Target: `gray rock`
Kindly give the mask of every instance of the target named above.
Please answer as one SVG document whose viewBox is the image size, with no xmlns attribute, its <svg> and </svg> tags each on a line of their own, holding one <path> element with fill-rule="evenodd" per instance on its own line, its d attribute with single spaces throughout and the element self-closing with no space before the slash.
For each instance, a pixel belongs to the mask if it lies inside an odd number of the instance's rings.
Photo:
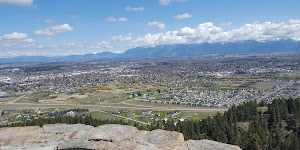
<svg viewBox="0 0 300 150">
<path fill-rule="evenodd" d="M 70 125 L 66 124 L 48 124 L 50 125 L 45 125 L 41 128 L 43 128 L 43 132 L 48 133 L 63 133 L 70 132 L 78 130 L 89 129 L 93 128 L 94 127 L 82 124 L 74 124 Z"/>
<path fill-rule="evenodd" d="M 125 125 L 107 124 L 109 125 L 104 125 L 96 127 L 89 131 L 87 139 L 89 140 L 98 141 L 105 141 L 118 142 L 124 140 L 130 139 L 132 136 L 138 132 L 137 128 L 136 128 L 132 126 Z"/>
<path fill-rule="evenodd" d="M 183 134 L 173 131 L 168 131 L 162 130 L 158 129 L 160 130 L 155 130 L 148 133 L 146 136 L 147 141 L 152 144 L 155 144 L 159 145 L 165 149 L 179 149 L 177 150 L 184 149 L 188 149 L 186 144 L 184 140 Z"/>
<path fill-rule="evenodd" d="M 29 142 L 30 141 L 34 141 L 39 140 L 38 135 L 42 134 L 43 132 L 41 128 L 37 126 L 32 126 L 30 127 L 16 127 L 0 128 L 0 147 L 4 146 L 13 145 L 17 146 L 20 145 L 24 145 L 24 144 Z"/>
<path fill-rule="evenodd" d="M 16 147 L 1 147 L 0 149 L 3 150 L 54 150 L 58 147 L 55 145 L 51 145 L 53 146 L 30 146 Z"/>
<path fill-rule="evenodd" d="M 241 150 L 241 148 L 237 146 L 233 145 L 231 145 L 219 142 L 208 140 L 189 140 L 185 143 L 187 143 L 189 150 L 205 150 L 203 149 L 208 150 Z"/>
<path fill-rule="evenodd" d="M 75 141 L 71 142 L 68 142 L 62 143 L 58 145 L 57 150 L 64 150 L 79 149 L 89 150 L 93 150 L 95 149 L 94 142 L 84 141 Z"/>
<path fill-rule="evenodd" d="M 182 134 L 174 131 L 156 130 L 150 132 L 148 131 L 140 131 L 131 126 L 110 124 L 97 127 L 79 124 L 72 125 L 62 124 L 55 124 L 51 125 L 45 125 L 41 128 L 36 126 L 34 127 L 22 127 L 0 128 L 0 150 L 19 150 L 24 149 L 37 150 L 41 149 L 50 150 L 68 150 L 72 149 L 101 150 L 178 150 L 199 150 L 203 149 L 230 150 L 241 150 L 238 146 L 231 145 L 208 140 L 199 140 L 201 141 L 190 140 L 186 142 Z"/>
</svg>

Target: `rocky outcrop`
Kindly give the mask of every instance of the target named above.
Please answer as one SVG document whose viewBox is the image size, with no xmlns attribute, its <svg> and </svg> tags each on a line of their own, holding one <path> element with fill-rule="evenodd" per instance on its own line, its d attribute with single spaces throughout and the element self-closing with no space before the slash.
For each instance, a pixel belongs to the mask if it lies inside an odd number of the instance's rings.
<svg viewBox="0 0 300 150">
<path fill-rule="evenodd" d="M 240 148 L 238 146 L 232 145 L 227 144 L 214 141 L 208 140 L 188 140 L 187 142 L 189 149 L 190 150 L 201 150 L 199 149 L 204 150 L 240 150 Z"/>
<path fill-rule="evenodd" d="M 209 140 L 194 140 L 184 141 L 184 137 L 181 133 L 163 130 L 145 131 L 140 131 L 131 126 L 110 124 L 95 127 L 79 124 L 70 125 L 64 124 L 54 124 L 50 125 L 45 125 L 41 128 L 36 126 L 32 127 L 16 127 L 0 128 L 0 150 L 17 150 L 21 149 L 40 150 L 71 150 L 75 149 L 84 150 L 157 150 L 200 150 L 204 149 L 219 150 L 223 149 L 228 150 L 241 150 L 238 146 L 231 145 Z"/>
</svg>

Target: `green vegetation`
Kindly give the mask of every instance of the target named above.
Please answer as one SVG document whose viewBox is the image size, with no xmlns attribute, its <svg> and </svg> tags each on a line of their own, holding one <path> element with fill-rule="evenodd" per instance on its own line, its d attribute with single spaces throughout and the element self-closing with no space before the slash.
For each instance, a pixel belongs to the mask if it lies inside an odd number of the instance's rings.
<svg viewBox="0 0 300 150">
<path fill-rule="evenodd" d="M 57 108 L 47 108 L 46 111 L 53 111 Z"/>
<path fill-rule="evenodd" d="M 50 95 L 50 93 L 48 92 L 43 92 L 39 93 L 36 93 L 26 97 L 29 97 L 25 100 L 28 100 L 32 102 L 38 102 L 38 100 L 45 99 L 47 99 Z M 25 99 L 23 97 L 23 99 L 21 101 Z M 20 102 L 19 100 L 18 102 Z"/>
<path fill-rule="evenodd" d="M 90 112 L 86 114 L 92 116 L 92 118 L 104 120 L 106 120 L 110 118 L 117 118 L 115 119 L 119 118 L 116 116 L 110 115 L 112 114 L 105 113 L 98 111 L 93 111 L 95 112 Z"/>
<path fill-rule="evenodd" d="M 9 127 L 28 126 L 42 126 L 45 124 L 66 123 L 69 124 L 75 124 L 79 123 L 88 125 L 97 126 L 105 124 L 116 124 L 129 125 L 129 123 L 125 122 L 122 120 L 104 120 L 92 118 L 91 116 L 81 117 L 72 117 L 62 116 L 64 117 L 59 116 L 54 118 L 50 118 L 44 119 L 46 118 L 41 118 L 29 121 L 25 121 L 21 122 L 13 123 L 7 125 L 1 126 L 0 127 Z"/>
<path fill-rule="evenodd" d="M 238 145 L 243 149 L 299 149 L 300 139 L 300 125 L 299 127 L 300 119 L 300 99 L 283 99 L 279 100 L 274 100 L 273 104 L 266 105 L 262 103 L 259 105 L 268 107 L 259 107 L 255 101 L 246 103 L 237 107 L 234 106 L 222 115 L 218 113 L 214 118 L 207 118 L 200 121 L 187 121 L 178 123 L 175 127 L 170 125 L 174 122 L 163 123 L 164 129 L 169 130 L 174 130 L 183 133 L 186 140 L 191 139 L 199 139 L 206 138 L 226 143 Z"/>
<path fill-rule="evenodd" d="M 127 100 L 127 98 L 117 98 L 115 99 L 110 100 L 107 102 L 112 103 L 119 103 Z"/>
<path fill-rule="evenodd" d="M 86 93 L 87 97 L 86 98 L 76 99 L 72 101 L 76 103 L 80 102 L 78 103 L 80 104 L 96 104 L 100 101 L 97 100 L 101 99 L 105 100 L 110 99 L 112 99 L 114 95 L 111 93 L 105 92 L 102 92 L 98 93 Z"/>
<path fill-rule="evenodd" d="M 196 115 L 194 115 L 190 118 L 193 120 L 201 120 L 207 117 L 209 115 L 204 113 L 200 113 Z"/>
<path fill-rule="evenodd" d="M 0 102 L 7 102 L 11 101 L 15 99 L 14 97 L 6 97 L 4 98 L 0 98 Z"/>
<path fill-rule="evenodd" d="M 22 121 L 22 117 L 18 117 L 20 118 L 15 118 L 9 119 L 9 122 L 15 122 Z"/>
</svg>

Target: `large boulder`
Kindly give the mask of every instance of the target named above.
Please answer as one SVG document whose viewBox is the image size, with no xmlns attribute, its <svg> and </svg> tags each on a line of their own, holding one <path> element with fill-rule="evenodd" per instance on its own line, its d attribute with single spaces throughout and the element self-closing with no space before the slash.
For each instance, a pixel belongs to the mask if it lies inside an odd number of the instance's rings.
<svg viewBox="0 0 300 150">
<path fill-rule="evenodd" d="M 219 142 L 208 140 L 189 140 L 186 142 L 189 148 L 189 150 L 197 150 L 201 149 L 210 150 L 241 150 L 241 148 L 237 146 L 233 145 L 231 145 Z"/>
<path fill-rule="evenodd" d="M 47 124 L 49 125 L 45 125 L 41 128 L 43 128 L 43 132 L 48 133 L 64 133 L 76 131 L 81 130 L 94 128 L 92 126 L 81 124 L 74 124 L 70 125 L 66 124 Z"/>
<path fill-rule="evenodd" d="M 118 149 L 127 150 L 193 150 L 210 149 L 241 150 L 238 146 L 231 145 L 208 140 L 190 140 L 186 142 L 182 134 L 174 131 L 156 130 L 150 132 L 148 131 L 140 131 L 136 128 L 131 126 L 110 124 L 95 127 L 79 124 L 70 125 L 64 124 L 54 124 L 50 125 L 45 125 L 41 128 L 36 126 L 32 127 L 18 127 L 0 128 L 0 150 L 18 150 L 22 149 L 39 150 L 41 149 L 46 150 L 69 150 L 73 149 L 96 150 L 120 150 Z"/>
<path fill-rule="evenodd" d="M 78 149 L 89 150 L 93 150 L 95 149 L 94 142 L 86 141 L 71 141 L 73 142 L 68 142 L 60 143 L 57 148 L 57 150 L 71 150 Z"/>
<path fill-rule="evenodd" d="M 162 148 L 167 149 L 172 149 L 176 150 L 187 149 L 187 146 L 184 140 L 183 134 L 173 131 L 159 130 L 156 130 L 149 132 L 146 136 L 147 141 L 152 144 L 160 145 Z"/>
<path fill-rule="evenodd" d="M 7 146 L 16 146 L 23 145 L 29 142 L 30 141 L 38 141 L 39 139 L 39 134 L 40 136 L 43 132 L 43 131 L 40 127 L 36 126 L 32 126 L 30 127 L 16 127 L 0 128 L 0 147 Z"/>
<path fill-rule="evenodd" d="M 92 129 L 88 132 L 87 139 L 91 141 L 104 141 L 117 142 L 125 140 L 128 140 L 132 138 L 134 134 L 136 134 L 138 131 L 136 127 L 125 125 L 107 124 L 108 125 L 104 125 L 96 127 Z"/>
</svg>

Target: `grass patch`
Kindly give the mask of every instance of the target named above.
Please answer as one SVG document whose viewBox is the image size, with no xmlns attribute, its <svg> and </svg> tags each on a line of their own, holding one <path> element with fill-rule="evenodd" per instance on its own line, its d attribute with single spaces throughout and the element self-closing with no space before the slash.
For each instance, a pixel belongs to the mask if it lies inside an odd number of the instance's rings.
<svg viewBox="0 0 300 150">
<path fill-rule="evenodd" d="M 28 96 L 26 96 L 18 101 L 16 102 L 19 103 L 27 103 L 30 102 L 28 103 L 37 102 L 39 101 L 37 100 L 48 99 L 50 95 L 50 93 L 46 92 L 40 92 L 42 93 L 38 93 L 32 94 Z"/>
<path fill-rule="evenodd" d="M 48 109 L 44 109 L 47 111 L 53 111 L 57 108 L 46 108 Z M 59 110 L 61 110 L 60 108 Z"/>
<path fill-rule="evenodd" d="M 110 103 L 118 103 L 128 100 L 127 98 L 116 98 L 118 99 L 114 99 L 107 101 Z"/>
<path fill-rule="evenodd" d="M 272 88 L 277 85 L 279 85 L 277 83 L 269 82 L 259 82 L 255 84 L 250 87 L 253 87 L 258 90 L 267 90 Z"/>
<path fill-rule="evenodd" d="M 7 102 L 11 101 L 15 99 L 14 97 L 6 97 L 4 98 L 0 98 L 0 102 Z"/>
<path fill-rule="evenodd" d="M 237 122 L 237 126 L 241 128 L 245 131 L 248 131 L 249 129 L 250 122 Z"/>
<path fill-rule="evenodd" d="M 12 122 L 22 121 L 22 117 L 18 117 L 20 118 L 11 118 L 10 117 L 9 122 L 13 123 Z"/>
<path fill-rule="evenodd" d="M 88 96 L 85 98 L 73 100 L 73 102 L 83 104 L 96 104 L 100 101 L 97 100 L 101 99 L 108 100 L 108 99 L 112 99 L 114 96 L 114 94 L 106 92 L 102 92 L 98 93 L 84 93 Z"/>
<path fill-rule="evenodd" d="M 268 109 L 267 107 L 258 107 L 258 111 L 261 111 L 263 113 L 269 110 Z"/>
<path fill-rule="evenodd" d="M 99 119 L 106 120 L 110 118 L 121 119 L 119 117 L 106 113 L 101 112 L 97 111 L 93 111 L 95 112 L 91 112 L 87 113 L 87 115 L 91 115 L 93 119 L 94 118 Z"/>
<path fill-rule="evenodd" d="M 207 118 L 208 114 L 204 113 L 199 113 L 199 114 L 191 116 L 190 119 L 195 120 L 201 120 L 205 118 Z"/>
</svg>

